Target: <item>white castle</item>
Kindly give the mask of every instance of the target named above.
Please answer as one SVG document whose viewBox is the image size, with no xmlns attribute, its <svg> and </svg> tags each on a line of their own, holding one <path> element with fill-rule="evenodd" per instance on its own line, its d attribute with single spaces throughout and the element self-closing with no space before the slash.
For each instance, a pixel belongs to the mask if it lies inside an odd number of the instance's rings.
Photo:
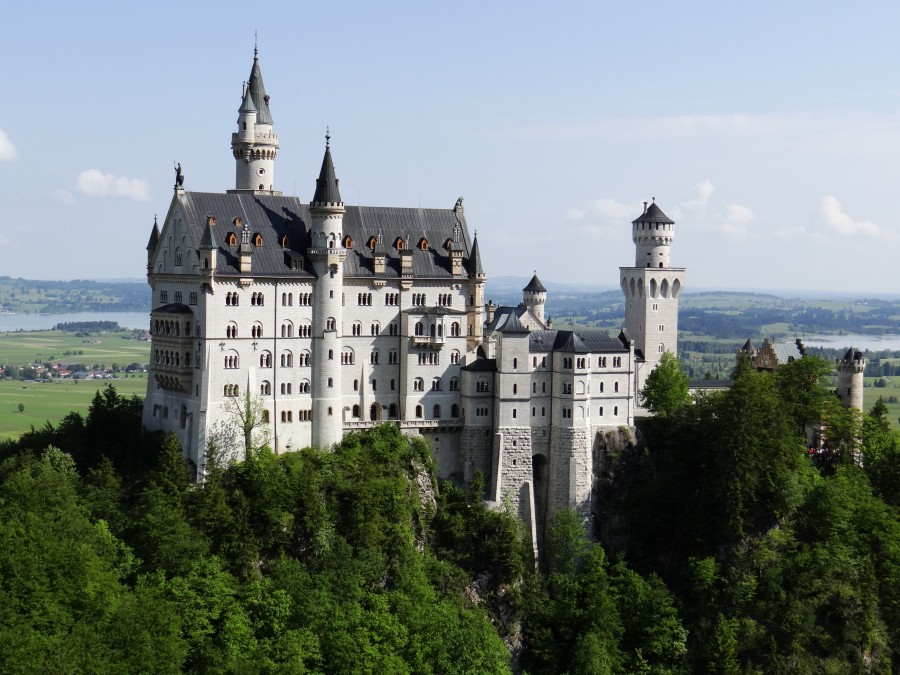
<svg viewBox="0 0 900 675">
<path fill-rule="evenodd" d="M 492 502 L 512 504 L 535 534 L 547 515 L 568 505 L 589 517 L 599 449 L 630 434 L 638 408 L 638 391 L 664 351 L 677 351 L 677 309 L 685 270 L 668 265 L 675 225 L 654 202 L 631 224 L 636 251 L 635 265 L 619 270 L 627 307 L 624 329 L 614 337 L 599 329 L 554 330 L 543 314 L 548 293 L 535 274 L 517 307 L 485 306 L 485 278 L 476 237 L 470 236 L 461 197 L 450 209 L 344 206 L 328 137 L 312 201 L 308 204 L 275 190 L 275 160 L 279 147 L 256 53 L 231 140 L 236 167 L 235 188 L 220 194 L 185 190 L 179 166 L 174 195 L 161 230 L 155 221 L 148 249 L 147 275 L 152 291 L 150 374 L 142 421 L 149 430 L 175 431 L 189 461 L 202 474 L 206 445 L 213 440 L 240 455 L 244 436 L 234 437 L 248 402 L 265 422 L 266 440 L 275 452 L 334 445 L 348 432 L 389 421 L 429 441 L 440 477 L 464 482 L 481 470 Z"/>
</svg>

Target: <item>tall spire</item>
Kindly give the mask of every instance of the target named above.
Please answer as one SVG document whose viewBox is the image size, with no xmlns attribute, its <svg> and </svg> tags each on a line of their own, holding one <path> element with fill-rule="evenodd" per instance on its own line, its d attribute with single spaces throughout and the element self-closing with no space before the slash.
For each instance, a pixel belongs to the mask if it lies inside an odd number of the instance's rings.
<svg viewBox="0 0 900 675">
<path fill-rule="evenodd" d="M 266 93 L 258 58 L 258 50 L 255 45 L 253 65 L 248 83 L 248 87 L 258 114 L 257 118 L 257 122 L 261 124 L 273 124 L 271 113 L 269 107 L 269 97 Z"/>
<path fill-rule="evenodd" d="M 484 276 L 484 271 L 480 256 L 476 232 L 474 237 L 470 256 L 469 257 L 469 276 L 472 277 Z"/>
<path fill-rule="evenodd" d="M 319 177 L 316 182 L 316 188 L 313 200 L 313 205 L 339 205 L 343 203 L 339 192 L 339 181 L 336 176 L 330 150 L 330 129 L 326 129 L 326 144 L 324 157 Z"/>
</svg>

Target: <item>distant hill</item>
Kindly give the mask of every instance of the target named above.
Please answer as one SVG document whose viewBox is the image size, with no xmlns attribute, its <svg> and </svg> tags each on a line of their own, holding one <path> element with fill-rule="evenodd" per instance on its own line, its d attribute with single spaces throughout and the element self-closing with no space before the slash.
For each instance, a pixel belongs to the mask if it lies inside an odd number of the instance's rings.
<svg viewBox="0 0 900 675">
<path fill-rule="evenodd" d="M 124 311 L 149 311 L 151 303 L 150 289 L 146 282 L 132 281 L 117 281 L 75 280 L 69 281 L 47 280 L 29 280 L 0 275 L 0 312 L 29 313 L 103 312 Z"/>
</svg>

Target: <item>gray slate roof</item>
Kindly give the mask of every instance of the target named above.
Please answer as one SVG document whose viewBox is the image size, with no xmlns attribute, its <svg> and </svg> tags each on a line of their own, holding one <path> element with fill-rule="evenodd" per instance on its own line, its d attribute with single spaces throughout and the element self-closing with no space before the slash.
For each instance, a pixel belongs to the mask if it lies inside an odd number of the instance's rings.
<svg viewBox="0 0 900 675">
<path fill-rule="evenodd" d="M 530 332 L 530 351 L 535 352 L 557 351 L 571 353 L 628 352 L 630 346 L 619 338 L 610 337 L 603 329 L 587 328 L 589 329 L 565 330 L 560 329 L 538 330 Z"/>
<path fill-rule="evenodd" d="M 305 261 L 303 270 L 291 270 L 290 258 L 304 257 L 310 244 L 309 223 L 309 206 L 295 197 L 231 193 L 183 192 L 174 197 L 183 210 L 185 223 L 195 247 L 202 241 L 208 214 L 218 219 L 211 233 L 217 244 L 216 276 L 239 275 L 238 246 L 227 246 L 225 237 L 232 231 L 241 242 L 241 229 L 234 226 L 232 221 L 239 216 L 252 234 L 260 233 L 264 242 L 261 247 L 253 247 L 252 275 L 259 276 L 312 278 L 312 266 Z M 452 238 L 454 226 L 459 222 L 462 231 L 459 244 L 465 256 L 471 258 L 473 248 L 463 214 L 458 214 L 452 209 L 437 209 L 346 206 L 343 222 L 343 233 L 354 240 L 344 264 L 344 278 L 374 277 L 373 256 L 365 242 L 383 230 L 386 256 L 385 279 L 398 278 L 401 274 L 400 254 L 392 243 L 399 237 L 416 242 L 423 237 L 430 243 L 427 251 L 412 247 L 413 273 L 416 278 L 453 279 L 449 251 L 443 249 L 443 242 Z M 281 241 L 286 234 L 288 238 L 287 248 L 282 248 Z"/>
<path fill-rule="evenodd" d="M 772 344 L 774 350 L 779 364 L 784 364 L 803 357 L 803 354 L 795 342 L 786 343 L 782 342 L 777 342 Z"/>
<path fill-rule="evenodd" d="M 493 320 L 485 324 L 485 332 L 488 333 L 495 331 L 506 332 L 519 332 L 527 330 L 524 326 L 523 321 L 530 326 L 533 324 L 536 330 L 541 325 L 533 315 L 531 315 L 527 307 L 523 305 L 514 307 L 510 306 L 499 306 L 495 311 Z M 516 322 L 511 325 L 514 317 Z"/>
<path fill-rule="evenodd" d="M 522 291 L 541 292 L 546 293 L 547 289 L 544 287 L 535 273 L 527 286 Z"/>
<path fill-rule="evenodd" d="M 319 177 L 316 181 L 316 188 L 313 200 L 314 205 L 334 204 L 336 205 L 342 203 L 339 191 L 339 182 L 336 176 L 328 143 L 327 142 Z"/>
<path fill-rule="evenodd" d="M 244 94 L 241 105 L 238 112 L 257 112 L 257 109 L 253 101 L 250 89 L 251 88 L 247 87 Z"/>
<path fill-rule="evenodd" d="M 666 216 L 654 201 L 647 209 L 645 213 L 644 213 L 632 222 L 634 224 L 638 223 L 669 224 L 674 224 L 674 221 Z"/>
<path fill-rule="evenodd" d="M 269 98 L 266 93 L 258 60 L 258 54 L 255 48 L 254 53 L 254 59 L 248 85 L 254 104 L 257 110 L 257 123 L 268 124 L 272 124 L 273 122 L 269 106 Z"/>
</svg>

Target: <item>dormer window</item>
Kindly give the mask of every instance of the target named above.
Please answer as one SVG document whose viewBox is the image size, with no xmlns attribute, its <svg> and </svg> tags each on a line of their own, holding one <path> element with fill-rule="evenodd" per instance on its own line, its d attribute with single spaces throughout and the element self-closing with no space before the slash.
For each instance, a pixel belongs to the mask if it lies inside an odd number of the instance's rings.
<svg viewBox="0 0 900 675">
<path fill-rule="evenodd" d="M 232 247 L 237 245 L 237 238 L 234 232 L 230 232 L 226 235 L 225 240 L 227 245 Z"/>
<path fill-rule="evenodd" d="M 237 228 L 238 228 L 242 227 L 243 223 L 242 219 L 240 217 L 236 217 L 233 221 L 233 225 Z"/>
<path fill-rule="evenodd" d="M 366 245 L 370 250 L 374 251 L 375 248 L 377 244 L 377 239 L 374 235 L 369 237 L 367 241 Z"/>
<path fill-rule="evenodd" d="M 394 246 L 398 251 L 402 251 L 404 248 L 404 243 L 402 238 L 398 237 L 397 237 L 394 242 Z"/>
<path fill-rule="evenodd" d="M 427 239 L 423 237 L 418 243 L 418 248 L 423 251 L 427 251 L 429 246 Z"/>
<path fill-rule="evenodd" d="M 261 247 L 263 244 L 263 240 L 262 236 L 258 233 L 256 233 L 253 237 L 253 245 L 256 247 Z"/>
<path fill-rule="evenodd" d="M 353 240 L 351 236 L 350 235 L 346 235 L 343 240 L 343 247 L 347 249 L 351 249 L 353 245 Z"/>
<path fill-rule="evenodd" d="M 289 248 L 289 239 L 287 234 L 286 234 L 282 236 L 280 243 L 283 249 L 284 248 Z"/>
<path fill-rule="evenodd" d="M 451 250 L 453 242 L 451 238 L 447 238 L 442 247 L 446 250 Z"/>
</svg>

